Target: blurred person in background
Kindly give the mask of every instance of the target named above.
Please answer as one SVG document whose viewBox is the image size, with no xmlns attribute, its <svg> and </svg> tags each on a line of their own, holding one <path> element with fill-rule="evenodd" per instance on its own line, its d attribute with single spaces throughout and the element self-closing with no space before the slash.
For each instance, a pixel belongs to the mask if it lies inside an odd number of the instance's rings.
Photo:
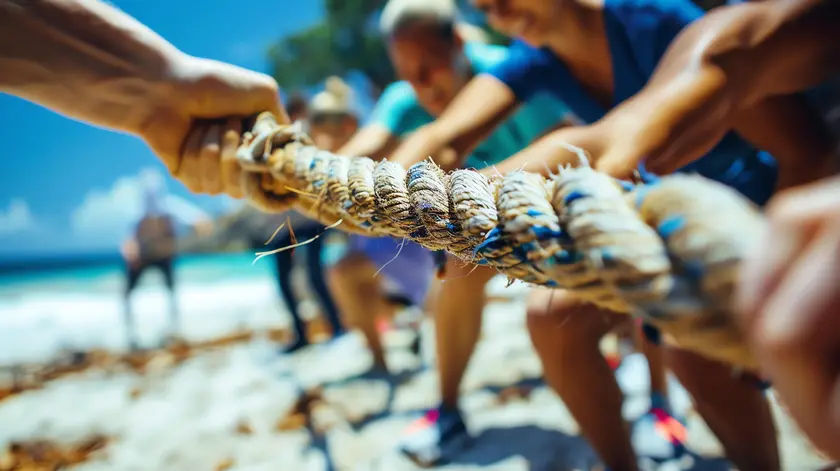
<svg viewBox="0 0 840 471">
<path fill-rule="evenodd" d="M 299 122 L 306 123 L 308 119 L 308 103 L 306 97 L 299 93 L 293 93 L 289 98 L 286 104 L 286 109 L 291 122 Z"/>
<path fill-rule="evenodd" d="M 271 235 L 281 223 L 287 222 L 287 226 L 266 245 L 264 240 L 254 242 L 254 247 L 264 250 L 278 250 L 294 244 L 312 240 L 301 247 L 272 254 L 275 264 L 275 268 L 279 289 L 292 318 L 295 340 L 283 350 L 287 353 L 292 353 L 308 345 L 306 326 L 300 314 L 300 304 L 292 285 L 292 272 L 297 253 L 303 252 L 305 269 L 311 286 L 331 329 L 334 339 L 346 333 L 340 318 L 340 311 L 327 284 L 324 271 L 325 257 L 325 226 L 313 219 L 292 210 L 282 215 L 266 215 L 267 220 L 275 223 L 266 234 Z M 317 94 L 302 108 L 299 102 L 290 112 L 290 119 L 308 127 L 310 136 L 319 148 L 333 152 L 337 151 L 358 130 L 358 120 L 354 105 L 352 90 L 340 77 L 329 77 L 326 81 L 324 91 Z"/>
<path fill-rule="evenodd" d="M 177 257 L 177 228 L 178 222 L 191 227 L 199 234 L 206 234 L 213 225 L 209 216 L 195 205 L 175 195 L 169 194 L 164 177 L 155 171 L 141 173 L 142 199 L 143 211 L 131 234 L 122 244 L 121 252 L 126 268 L 126 283 L 124 293 L 124 316 L 127 332 L 128 343 L 131 350 L 137 350 L 139 346 L 131 300 L 131 296 L 142 276 L 149 269 L 158 270 L 163 277 L 169 300 L 169 331 L 166 338 L 170 341 L 178 337 L 179 321 L 174 269 L 174 265 Z"/>
<path fill-rule="evenodd" d="M 339 77 L 331 76 L 325 82 L 325 90 L 315 95 L 309 103 L 307 115 L 308 119 L 309 134 L 318 148 L 332 152 L 338 152 L 346 145 L 359 129 L 359 120 L 352 88 Z"/>
<path fill-rule="evenodd" d="M 388 238 L 367 238 L 354 236 L 348 256 L 337 265 L 333 271 L 336 289 L 344 289 L 344 313 L 367 326 L 364 331 L 375 360 L 374 370 L 386 371 L 385 357 L 372 317 L 387 309 L 379 282 L 374 277 L 377 271 L 397 281 L 416 305 L 428 307 L 435 320 L 436 358 L 440 374 L 441 404 L 425 414 L 399 446 L 403 452 L 426 463 L 444 462 L 470 439 L 458 407 L 459 387 L 481 332 L 481 320 L 486 301 L 486 285 L 498 272 L 487 267 L 464 266 L 463 262 L 444 259 L 446 280 L 439 284 L 433 282 L 434 263 L 431 252 L 415 244 Z M 381 32 L 386 39 L 390 58 L 401 80 L 388 86 L 377 103 L 370 122 L 340 151 L 346 155 L 365 155 L 377 159 L 388 157 L 392 160 L 404 153 L 403 147 L 424 133 L 471 79 L 504 61 L 510 54 L 506 47 L 466 41 L 462 33 L 476 37 L 474 28 L 459 25 L 457 9 L 453 0 L 391 0 L 385 6 L 380 19 Z M 498 128 L 481 136 L 463 159 L 455 161 L 444 148 L 424 156 L 434 155 L 437 163 L 447 169 L 470 167 L 479 169 L 492 166 L 524 148 L 547 132 L 568 124 L 568 110 L 562 102 L 548 96 L 538 96 L 502 118 Z"/>
</svg>

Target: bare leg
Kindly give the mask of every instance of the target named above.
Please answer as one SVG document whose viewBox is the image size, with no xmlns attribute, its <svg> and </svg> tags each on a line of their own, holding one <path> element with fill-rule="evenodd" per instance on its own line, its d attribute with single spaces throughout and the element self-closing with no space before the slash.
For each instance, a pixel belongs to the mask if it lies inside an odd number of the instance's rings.
<svg viewBox="0 0 840 471">
<path fill-rule="evenodd" d="M 457 406 L 460 383 L 480 335 L 482 315 L 485 304 L 485 285 L 497 272 L 485 267 L 464 266 L 462 261 L 451 258 L 446 267 L 446 280 L 439 285 L 436 299 L 432 301 L 434 308 L 437 358 L 440 375 L 441 396 L 443 405 L 452 408 Z"/>
<path fill-rule="evenodd" d="M 433 314 L 439 295 L 441 287 L 443 282 L 436 278 L 431 281 L 429 286 L 429 290 L 425 298 L 423 307 L 423 311 L 428 314 Z"/>
<path fill-rule="evenodd" d="M 579 424 L 582 434 L 587 438 L 606 466 L 613 471 L 637 471 L 637 460 L 631 445 L 629 430 L 622 416 L 623 397 L 613 373 L 598 348 L 601 337 L 621 323 L 630 320 L 625 316 L 601 310 L 589 304 L 581 303 L 560 290 L 535 289 L 528 297 L 528 326 L 533 344 L 542 362 L 546 382 L 557 392 Z"/>
<path fill-rule="evenodd" d="M 379 280 L 375 278 L 376 268 L 363 254 L 350 254 L 330 269 L 329 274 L 329 284 L 335 301 L 346 325 L 359 329 L 365 337 L 374 359 L 374 366 L 379 369 L 386 369 L 386 365 L 384 349 L 376 327 L 376 317 L 386 313 L 390 307 L 382 295 L 382 291 Z"/>
<path fill-rule="evenodd" d="M 686 388 L 692 395 L 698 411 L 721 442 L 729 459 L 742 471 L 775 471 L 780 469 L 780 463 L 775 424 L 767 399 L 761 391 L 753 385 L 734 376 L 731 366 L 712 360 L 684 350 L 667 347 L 667 358 L 669 365 Z"/>
</svg>

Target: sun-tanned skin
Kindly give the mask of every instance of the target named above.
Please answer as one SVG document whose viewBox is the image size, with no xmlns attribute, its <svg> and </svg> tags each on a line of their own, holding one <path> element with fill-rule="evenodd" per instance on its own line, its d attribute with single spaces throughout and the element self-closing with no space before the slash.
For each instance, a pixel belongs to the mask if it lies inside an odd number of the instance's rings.
<svg viewBox="0 0 840 471">
<path fill-rule="evenodd" d="M 174 175 L 193 191 L 214 194 L 225 192 L 237 197 L 242 195 L 239 185 L 239 166 L 234 157 L 242 131 L 242 118 L 270 110 L 282 119 L 287 119 L 279 98 L 277 84 L 268 76 L 219 62 L 189 56 L 131 17 L 104 3 L 94 0 L 0 0 L 0 91 L 27 99 L 70 117 L 143 138 Z"/>
<path fill-rule="evenodd" d="M 627 104 L 628 110 L 652 110 L 638 102 L 657 101 L 662 113 L 642 121 L 642 130 L 657 127 L 666 131 L 638 144 L 636 155 L 649 154 L 649 168 L 664 171 L 681 165 L 710 146 L 741 113 L 768 99 L 807 89 L 840 72 L 840 3 L 827 0 L 797 0 L 793 1 L 766 1 L 723 8 L 690 26 L 674 44 L 647 89 Z M 840 337 L 840 316 L 836 316 L 840 293 L 837 288 L 840 266 L 840 179 L 834 178 L 787 190 L 776 196 L 768 206 L 766 235 L 754 249 L 743 270 L 739 307 L 742 323 L 766 375 L 773 380 L 775 390 L 806 435 L 833 458 L 840 459 Z M 824 160 L 824 168 L 817 159 L 811 172 L 806 171 L 788 187 L 835 172 L 836 158 Z M 598 166 L 606 171 L 622 173 L 633 164 L 616 154 L 606 154 Z M 806 147 L 814 143 L 803 140 L 799 144 Z"/>
<path fill-rule="evenodd" d="M 434 297 L 428 297 L 429 306 L 435 314 L 439 370 L 441 374 L 441 394 L 444 403 L 455 408 L 458 396 L 458 387 L 480 332 L 481 313 L 484 305 L 484 285 L 496 273 L 486 267 L 476 271 L 453 262 L 447 267 L 447 274 L 454 282 L 439 284 Z M 419 91 L 418 99 L 427 111 L 433 114 L 441 111 L 458 92 L 464 79 L 451 65 L 455 56 L 463 53 L 464 44 L 457 34 L 454 42 L 441 40 L 434 29 L 416 27 L 407 29 L 389 40 L 389 53 L 399 75 Z M 392 312 L 394 308 L 385 301 L 379 279 L 374 276 L 378 268 L 364 255 L 352 254 L 337 264 L 331 272 L 331 283 L 346 319 L 362 331 L 374 357 L 375 366 L 380 369 L 386 369 L 384 352 L 376 327 L 374 315 Z M 378 160 L 388 157 L 391 161 L 420 130 L 405 141 L 380 125 L 372 124 L 363 128 L 338 152 L 342 155 L 363 155 Z M 465 292 L 477 293 L 475 296 L 461 296 Z"/>
<path fill-rule="evenodd" d="M 670 173 L 700 157 L 733 128 L 777 157 L 780 165 L 780 189 L 810 182 L 835 172 L 837 168 L 832 139 L 813 113 L 805 113 L 798 97 L 789 94 L 818 83 L 840 68 L 840 33 L 836 26 L 840 21 L 840 9 L 827 7 L 828 1 L 768 1 L 742 4 L 715 10 L 685 29 L 674 42 L 645 89 L 605 118 L 605 124 L 612 122 L 615 128 L 628 130 L 623 141 L 620 136 L 600 158 L 597 168 L 619 176 L 627 176 L 643 157 L 648 169 L 658 173 Z M 773 138 L 791 131 L 792 126 L 796 140 Z"/>
<path fill-rule="evenodd" d="M 586 149 L 601 170 L 627 178 L 644 157 L 649 171 L 668 173 L 702 156 L 727 132 L 734 129 L 755 145 L 771 153 L 780 161 L 780 190 L 833 173 L 834 168 L 833 149 L 830 137 L 799 97 L 783 94 L 820 82 L 837 68 L 837 42 L 820 38 L 838 38 L 835 12 L 822 1 L 810 0 L 798 2 L 764 1 L 716 9 L 686 28 L 671 45 L 644 90 L 614 109 L 601 120 L 589 126 L 558 131 L 498 167 L 501 172 L 522 168 L 543 173 L 562 164 L 575 163 L 577 159 L 562 142 Z M 463 93 L 463 101 L 488 91 L 477 84 Z M 756 68 L 766 71 L 758 80 L 752 80 Z M 503 105 L 494 103 L 494 111 L 504 109 Z"/>
<path fill-rule="evenodd" d="M 566 131 L 565 137 L 545 141 L 546 152 L 531 148 L 532 156 L 519 156 L 520 165 L 550 153 L 560 159 L 570 159 L 558 142 L 576 143 L 598 157 L 597 168 L 624 177 L 646 156 L 648 169 L 666 174 L 701 155 L 735 124 L 759 115 L 768 107 L 781 107 L 783 121 L 751 125 L 752 131 L 737 128 L 746 136 L 750 132 L 766 136 L 797 125 L 802 137 L 779 146 L 792 152 L 773 152 L 780 160 L 780 189 L 794 187 L 835 173 L 837 160 L 829 141 L 817 122 L 794 109 L 789 94 L 816 85 L 840 70 L 840 3 L 821 0 L 755 2 L 718 9 L 685 29 L 660 63 L 656 73 L 643 91 L 592 126 Z M 764 369 L 792 415 L 816 446 L 840 459 L 840 384 L 838 316 L 834 315 L 840 297 L 837 288 L 840 232 L 840 180 L 836 178 L 783 192 L 772 200 L 767 211 L 770 222 L 767 236 L 746 263 L 741 294 L 742 319 Z M 542 166 L 531 165 L 531 170 L 540 171 Z M 510 169 L 517 168 L 517 161 L 511 161 Z"/>
<path fill-rule="evenodd" d="M 742 320 L 763 368 L 795 420 L 816 446 L 840 460 L 840 319 L 836 314 L 840 293 L 837 289 L 840 265 L 840 182 L 836 177 L 814 184 L 793 188 L 836 173 L 838 160 L 831 143 L 819 124 L 793 106 L 791 94 L 812 87 L 840 71 L 840 3 L 822 0 L 750 2 L 717 10 L 688 27 L 673 44 L 645 89 L 590 128 L 567 130 L 568 142 L 575 142 L 599 157 L 597 169 L 625 177 L 644 156 L 649 170 L 666 174 L 703 154 L 738 122 L 753 122 L 749 129 L 734 127 L 745 135 L 755 134 L 757 143 L 795 125 L 801 134 L 795 141 L 777 144 L 786 152 L 774 151 L 781 169 L 779 189 L 794 188 L 777 195 L 768 206 L 769 227 L 765 238 L 745 265 L 741 295 Z M 753 120 L 769 107 L 782 108 L 781 121 Z M 537 156 L 546 154 L 530 149 Z M 553 154 L 564 155 L 562 148 Z"/>
<path fill-rule="evenodd" d="M 73 118 L 142 137 L 180 180 L 195 192 L 241 194 L 232 153 L 240 139 L 242 117 L 267 110 L 285 118 L 275 84 L 269 77 L 227 65 L 187 56 L 135 20 L 100 2 L 92 0 L 0 0 L 0 90 L 48 107 Z M 764 367 L 802 428 L 818 446 L 840 459 L 840 379 L 837 305 L 840 251 L 840 180 L 836 178 L 784 192 L 770 204 L 768 234 L 746 266 L 740 297 L 741 316 Z M 672 156 L 695 156 L 734 122 L 736 116 L 776 95 L 802 90 L 837 72 L 839 63 L 840 3 L 826 0 L 789 0 L 727 7 L 694 24 L 696 39 L 684 46 L 695 53 L 676 57 L 694 64 L 699 85 L 663 113 L 666 132 L 645 134 L 651 141 L 634 145 L 647 150 L 651 167 L 665 169 L 680 165 Z M 565 139 L 598 154 L 618 134 L 603 133 L 601 141 L 586 137 L 589 127 L 566 131 Z M 675 92 L 687 77 L 674 78 L 664 64 L 653 83 L 672 83 L 648 88 Z M 620 174 L 628 167 L 621 159 L 604 157 L 600 167 Z M 488 108 L 505 112 L 503 91 L 501 96 L 483 93 Z M 548 140 L 538 157 L 562 152 Z M 492 79 L 482 77 L 483 86 L 496 87 Z M 644 124 L 645 113 L 635 117 Z M 224 122 L 206 121 L 233 117 Z M 533 169 L 543 171 L 543 163 Z"/>
<path fill-rule="evenodd" d="M 629 100 L 615 109 L 600 121 L 588 126 L 566 128 L 553 133 L 494 168 L 483 170 L 487 174 L 521 169 L 547 174 L 562 164 L 578 164 L 578 156 L 569 150 L 568 143 L 584 149 L 599 168 L 611 171 L 618 176 L 626 177 L 648 153 L 652 142 L 669 142 L 668 128 L 660 124 L 648 126 L 648 115 L 665 115 L 661 91 L 654 95 L 651 90 L 664 90 L 682 97 L 686 79 L 673 71 L 691 74 L 681 66 L 671 68 L 661 65 L 646 89 L 637 96 L 644 106 L 635 105 L 637 98 Z M 528 41 L 548 46 L 566 63 L 572 63 L 572 74 L 589 87 L 588 91 L 597 98 L 611 96 L 612 72 L 608 64 L 592 58 L 600 55 L 593 52 L 605 49 L 599 16 L 588 13 L 597 2 L 531 2 L 524 0 L 506 2 L 504 8 L 493 0 L 475 0 L 477 6 L 484 8 L 497 29 L 511 31 L 520 30 L 518 35 Z M 774 155 L 779 162 L 780 172 L 777 188 L 785 188 L 813 180 L 831 173 L 833 143 L 814 115 L 797 96 L 773 96 L 753 101 L 729 118 L 725 132 L 733 128 L 752 144 Z M 413 156 L 404 157 L 399 153 L 393 157 L 408 164 L 419 155 L 434 155 L 436 146 L 446 142 L 460 155 L 469 151 L 470 143 L 482 136 L 515 106 L 515 96 L 501 82 L 489 76 L 480 76 L 472 81 L 433 126 L 423 130 L 414 141 Z M 535 299 L 532 321 L 535 343 L 547 351 L 565 343 L 548 324 L 550 320 L 536 314 L 549 303 L 547 299 Z M 588 435 L 606 462 L 627 463 L 632 452 L 625 450 L 623 457 L 615 445 L 621 438 L 598 438 L 604 429 L 617 430 L 621 428 L 595 426 L 594 418 Z M 751 452 L 732 444 L 727 451 L 732 459 L 745 465 L 778 467 L 778 460 L 752 461 L 749 456 L 770 455 L 758 449 Z M 666 57 L 681 56 L 680 49 L 686 42 L 694 42 L 697 28 L 688 27 L 670 49 Z M 570 382 L 558 380 L 554 382 L 568 404 L 575 394 L 566 387 Z M 564 37 L 539 32 L 549 30 L 548 19 L 556 24 L 551 28 L 570 30 Z M 752 423 L 773 423 L 765 409 L 754 412 L 763 418 Z M 561 351 L 540 356 L 555 363 L 564 355 Z M 728 435 L 737 442 L 737 434 L 726 433 L 726 425 L 713 426 L 720 435 Z M 625 164 L 627 169 L 609 169 L 608 163 L 614 159 Z M 557 300 L 555 294 L 553 302 L 575 313 L 578 307 Z M 772 433 L 757 433 L 768 445 L 774 441 Z M 553 330 L 552 339 L 541 341 L 538 337 Z M 696 159 L 711 148 L 694 149 Z M 671 100 L 670 106 L 686 106 L 685 101 Z M 584 57 L 576 50 L 576 44 L 586 46 Z M 571 362 L 563 368 L 567 375 L 576 362 Z M 530 33 L 524 34 L 521 24 L 528 24 Z M 586 34 L 576 36 L 573 32 L 583 30 Z M 560 15 L 556 13 L 563 8 L 571 8 Z M 641 101 L 646 94 L 652 97 L 649 101 Z M 584 414 L 584 408 L 580 406 L 578 415 Z M 578 340 L 584 337 L 569 335 Z"/>
<path fill-rule="evenodd" d="M 459 387 L 480 334 L 486 283 L 497 274 L 491 268 L 468 265 L 454 258 L 450 258 L 444 271 L 446 280 L 436 280 L 427 300 L 427 305 L 434 316 L 438 367 L 440 371 L 441 403 L 450 410 L 457 410 L 459 395 Z M 405 26 L 388 39 L 389 55 L 400 78 L 413 89 L 419 103 L 430 116 L 437 116 L 449 109 L 449 104 L 472 77 L 472 66 L 467 70 L 462 64 L 466 45 L 456 31 L 453 37 L 441 36 L 439 29 L 423 23 Z M 363 257 L 353 255 L 339 263 L 333 273 L 334 285 L 345 306 L 344 311 L 365 334 L 374 356 L 376 365 L 384 369 L 384 355 L 370 312 L 381 312 L 386 307 L 374 293 L 380 292 L 377 279 L 372 276 L 377 268 Z M 346 155 L 366 155 L 376 159 L 386 157 L 407 167 L 411 164 L 401 156 L 414 155 L 411 148 L 422 139 L 427 125 L 415 130 L 407 137 L 399 138 L 379 124 L 372 124 L 359 132 L 339 153 Z M 459 153 L 459 159 L 448 157 L 455 154 L 446 145 L 436 150 L 434 154 L 436 162 L 446 162 L 446 169 L 463 167 L 467 157 L 481 141 L 475 141 L 467 152 Z M 489 131 L 482 139 L 490 135 Z"/>
</svg>

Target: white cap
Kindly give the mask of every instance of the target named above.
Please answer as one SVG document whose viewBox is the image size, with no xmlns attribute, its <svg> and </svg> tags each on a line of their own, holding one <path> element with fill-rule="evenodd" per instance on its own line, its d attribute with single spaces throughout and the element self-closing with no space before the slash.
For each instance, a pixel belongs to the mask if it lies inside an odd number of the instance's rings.
<svg viewBox="0 0 840 471">
<path fill-rule="evenodd" d="M 311 100 L 309 104 L 309 111 L 311 115 L 324 114 L 346 114 L 355 115 L 353 99 L 353 91 L 340 77 L 332 76 L 325 81 L 325 90 L 315 95 Z"/>
</svg>

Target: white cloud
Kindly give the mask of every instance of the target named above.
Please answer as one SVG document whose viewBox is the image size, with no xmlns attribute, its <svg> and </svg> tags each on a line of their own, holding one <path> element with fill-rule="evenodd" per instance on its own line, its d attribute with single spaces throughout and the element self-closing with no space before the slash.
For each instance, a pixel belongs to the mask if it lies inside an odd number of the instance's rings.
<svg viewBox="0 0 840 471">
<path fill-rule="evenodd" d="M 113 247 L 122 242 L 131 232 L 145 210 L 146 192 L 151 185 L 160 189 L 164 197 L 158 202 L 165 205 L 166 210 L 180 223 L 190 224 L 201 218 L 208 217 L 207 213 L 196 204 L 166 190 L 167 179 L 157 168 L 145 168 L 135 175 L 117 179 L 108 189 L 93 190 L 88 193 L 80 205 L 70 216 L 71 229 L 75 239 L 81 244 L 93 247 Z"/>
<path fill-rule="evenodd" d="M 14 198 L 6 208 L 0 209 L 0 235 L 5 235 L 23 232 L 31 228 L 34 224 L 34 219 L 26 201 L 20 198 Z"/>
<path fill-rule="evenodd" d="M 157 169 L 150 168 L 144 170 L 137 175 L 119 178 L 106 190 L 99 189 L 90 191 L 77 209 L 72 212 L 70 221 L 72 231 L 75 236 L 93 244 L 102 244 L 112 246 L 121 242 L 128 234 L 130 229 L 142 215 L 143 207 L 143 190 L 144 180 L 149 174 L 157 178 L 163 178 Z"/>
</svg>

